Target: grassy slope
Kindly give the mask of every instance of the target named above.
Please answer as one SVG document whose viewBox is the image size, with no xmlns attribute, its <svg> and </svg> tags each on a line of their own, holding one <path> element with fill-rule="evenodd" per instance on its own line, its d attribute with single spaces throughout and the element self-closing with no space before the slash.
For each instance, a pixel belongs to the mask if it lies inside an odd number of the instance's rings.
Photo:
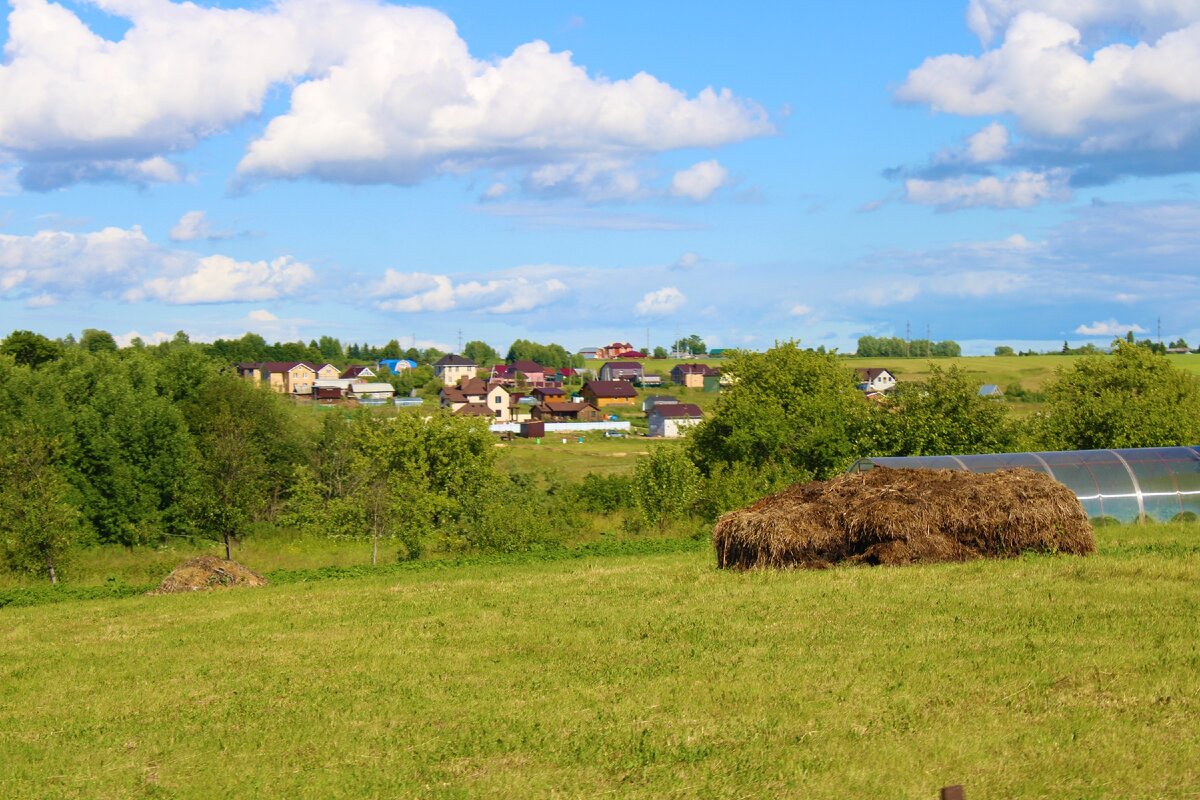
<svg viewBox="0 0 1200 800">
<path fill-rule="evenodd" d="M 839 569 L 816 573 L 724 574 L 713 570 L 709 553 L 448 570 L 210 594 L 62 604 L 0 613 L 0 797 L 478 796 L 935 797 L 940 786 L 962 781 L 972 798 L 1193 797 L 1200 782 L 1200 536 L 1192 526 L 1105 529 L 1100 556 L 1088 559 L 1049 558 L 898 569 Z"/>
</svg>

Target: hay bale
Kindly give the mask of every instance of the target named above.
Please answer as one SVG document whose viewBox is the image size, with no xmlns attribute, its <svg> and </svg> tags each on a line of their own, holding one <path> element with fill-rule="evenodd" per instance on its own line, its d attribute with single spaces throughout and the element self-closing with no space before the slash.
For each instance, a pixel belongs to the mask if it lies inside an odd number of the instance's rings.
<svg viewBox="0 0 1200 800">
<path fill-rule="evenodd" d="M 207 555 L 193 558 L 183 563 L 165 578 L 158 588 L 147 594 L 158 595 L 221 588 L 266 586 L 268 582 L 264 577 L 233 561 L 226 560 L 213 556 Z"/>
<path fill-rule="evenodd" d="M 713 540 L 720 568 L 802 567 L 819 569 L 836 563 L 899 564 L 961 561 L 984 557 L 1013 557 L 1026 550 L 1084 555 L 1095 551 L 1094 530 L 1073 491 L 1042 473 L 1022 468 L 985 473 L 938 470 L 877 468 L 828 480 L 799 484 L 721 517 L 714 528 Z"/>
</svg>

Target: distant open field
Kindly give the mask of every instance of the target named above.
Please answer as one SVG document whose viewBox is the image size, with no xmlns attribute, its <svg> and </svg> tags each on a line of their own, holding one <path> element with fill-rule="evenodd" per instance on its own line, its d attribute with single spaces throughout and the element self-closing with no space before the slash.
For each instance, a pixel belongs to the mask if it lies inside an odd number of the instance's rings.
<svg viewBox="0 0 1200 800">
<path fill-rule="evenodd" d="M 948 358 L 863 358 L 849 357 L 844 360 L 850 367 L 877 366 L 889 369 L 901 380 L 922 380 L 928 376 L 930 363 L 945 367 L 956 365 L 982 383 L 993 383 L 1005 387 L 1018 382 L 1028 390 L 1039 390 L 1054 377 L 1055 370 L 1060 367 L 1069 367 L 1079 357 L 1054 355 L 1031 356 L 983 356 Z M 1200 374 L 1200 354 L 1167 355 L 1172 364 L 1194 374 Z"/>
<path fill-rule="evenodd" d="M 433 570 L 214 593 L 80 602 L 0 611 L 0 796 L 17 798 L 240 797 L 677 797 L 936 798 L 940 786 L 962 782 L 970 799 L 1196 797 L 1200 780 L 1200 527 L 1159 525 L 1101 530 L 1101 553 L 1092 558 L 1044 557 L 910 568 L 841 568 L 821 572 L 719 573 L 707 548 L 679 554 Z"/>
</svg>

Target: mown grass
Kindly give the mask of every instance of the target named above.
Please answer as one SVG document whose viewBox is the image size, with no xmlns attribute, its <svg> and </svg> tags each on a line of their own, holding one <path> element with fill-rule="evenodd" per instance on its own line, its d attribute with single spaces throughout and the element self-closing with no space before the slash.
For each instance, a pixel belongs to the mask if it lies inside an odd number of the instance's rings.
<svg viewBox="0 0 1200 800">
<path fill-rule="evenodd" d="M 686 797 L 933 798 L 942 785 L 964 783 L 971 798 L 1112 798 L 1195 797 L 1200 791 L 1200 535 L 1193 525 L 1103 529 L 1100 555 L 1085 559 L 1034 556 L 1003 562 L 758 574 L 718 573 L 708 552 L 461 567 L 217 593 L 80 602 L 0 612 L 0 797 Z"/>
</svg>

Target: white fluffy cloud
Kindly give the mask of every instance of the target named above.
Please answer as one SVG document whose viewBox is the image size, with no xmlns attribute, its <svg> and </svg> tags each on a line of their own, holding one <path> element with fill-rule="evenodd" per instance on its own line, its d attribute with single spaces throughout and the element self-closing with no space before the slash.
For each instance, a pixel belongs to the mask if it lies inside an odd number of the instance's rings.
<svg viewBox="0 0 1200 800">
<path fill-rule="evenodd" d="M 1193 77 L 1200 72 L 1200 0 L 970 0 L 968 22 L 986 46 L 980 54 L 937 54 L 912 70 L 896 92 L 900 100 L 927 105 L 935 111 L 965 116 L 1009 116 L 1016 137 L 1010 142 L 1009 130 L 993 122 L 969 139 L 965 150 L 949 163 L 935 156 L 930 168 L 892 172 L 917 179 L 945 180 L 949 175 L 961 189 L 969 177 L 979 178 L 978 165 L 1004 162 L 1013 173 L 993 169 L 990 178 L 1020 189 L 1018 204 L 1067 199 L 1067 191 L 1045 192 L 1032 185 L 1027 176 L 1060 172 L 1072 186 L 1103 185 L 1125 176 L 1185 174 L 1200 170 L 1200 82 Z M 990 199 L 1002 188 L 993 182 L 984 187 Z"/>
<path fill-rule="evenodd" d="M 505 314 L 530 311 L 554 302 L 568 293 L 568 286 L 562 280 L 553 277 L 540 279 L 523 276 L 499 276 L 485 280 L 469 280 L 456 282 L 451 276 L 416 272 L 405 272 L 389 269 L 382 280 L 372 288 L 372 294 L 378 298 L 377 306 L 380 310 L 408 313 L 466 310 L 480 313 Z"/>
<path fill-rule="evenodd" d="M 185 213 L 170 231 L 169 235 L 172 241 L 190 241 L 207 238 L 211 232 L 211 228 L 203 211 L 190 211 Z"/>
<path fill-rule="evenodd" d="M 905 181 L 906 198 L 911 202 L 947 209 L 978 207 L 1007 208 L 1025 208 L 1047 199 L 1064 199 L 1069 196 L 1066 173 L 1060 170 L 1046 173 L 1022 171 L 1007 176 L 959 177 L 936 180 L 912 178 Z"/>
<path fill-rule="evenodd" d="M 151 299 L 173 304 L 195 304 L 270 300 L 296 294 L 316 277 L 311 268 L 286 256 L 269 261 L 239 261 L 224 255 L 211 255 L 199 259 L 196 264 L 180 275 L 153 278 L 126 293 L 129 300 Z"/>
<path fill-rule="evenodd" d="M 706 200 L 718 189 L 724 184 L 728 176 L 728 170 L 715 160 L 707 160 L 675 173 L 672 180 L 671 191 L 675 196 L 684 197 L 699 202 Z"/>
<path fill-rule="evenodd" d="M 1000 160 L 1007 155 L 1009 140 L 1007 128 L 998 123 L 992 123 L 967 139 L 967 156 L 973 163 L 988 163 Z"/>
<path fill-rule="evenodd" d="M 1052 138 L 1069 139 L 1093 151 L 1114 150 L 1136 142 L 1143 146 L 1174 146 L 1196 129 L 1200 98 L 1200 83 L 1192 78 L 1200 68 L 1200 15 L 1155 41 L 1138 43 L 1112 42 L 1089 53 L 1082 43 L 1083 33 L 1067 20 L 1038 11 L 1022 10 L 1009 20 L 1001 46 L 978 55 L 946 55 L 933 57 L 911 72 L 897 94 L 903 100 L 927 104 L 938 111 L 971 116 L 1012 114 L 1028 133 Z"/>
<path fill-rule="evenodd" d="M 265 309 L 259 309 L 251 311 L 247 316 L 251 320 L 261 322 L 275 322 L 279 319 L 276 315 Z"/>
<path fill-rule="evenodd" d="M 664 287 L 657 290 L 647 292 L 635 307 L 636 314 L 646 316 L 662 316 L 672 314 L 686 304 L 686 297 L 677 287 Z"/>
<path fill-rule="evenodd" d="M 0 145 L 27 162 L 21 181 L 38 189 L 71 181 L 119 177 L 115 165 L 139 165 L 141 181 L 178 179 L 178 173 L 160 155 L 184 149 L 259 112 L 272 86 L 291 86 L 290 110 L 270 121 L 261 137 L 250 145 L 238 169 L 242 175 L 271 178 L 311 176 L 335 181 L 413 183 L 435 174 L 464 172 L 483 167 L 532 171 L 549 166 L 574 173 L 569 186 L 617 178 L 627 184 L 630 164 L 646 154 L 687 147 L 714 147 L 772 131 L 764 109 L 725 90 L 704 89 L 692 97 L 643 72 L 619 81 L 590 75 L 565 52 L 552 52 L 545 42 L 533 41 L 496 60 L 475 59 L 447 16 L 433 9 L 396 6 L 372 0 L 283 0 L 258 9 L 228 9 L 162 0 L 95 0 L 104 11 L 129 20 L 132 26 L 119 42 L 104 40 L 67 8 L 44 0 L 12 0 L 5 64 L 0 65 L 0 92 L 6 108 L 0 118 Z"/>
<path fill-rule="evenodd" d="M 1136 334 L 1147 333 L 1146 329 L 1139 325 L 1120 323 L 1113 319 L 1105 321 L 1097 321 L 1090 324 L 1081 324 L 1075 329 L 1075 333 L 1091 336 L 1122 336 L 1131 331 Z"/>
<path fill-rule="evenodd" d="M 1132 30 L 1149 38 L 1155 38 L 1200 19 L 1200 0 L 970 0 L 967 12 L 967 21 L 972 30 L 984 43 L 988 43 L 1008 26 L 1019 14 L 1029 11 L 1038 11 L 1069 23 L 1086 32 L 1098 29 L 1122 28 Z"/>
<path fill-rule="evenodd" d="M 790 310 L 790 315 L 801 317 L 810 315 L 813 311 L 812 307 L 808 305 L 799 303 L 793 305 Z"/>
<path fill-rule="evenodd" d="M 30 307 L 48 306 L 65 296 L 81 293 L 121 296 L 128 300 L 154 299 L 171 303 L 201 303 L 262 300 L 294 294 L 315 278 L 311 268 L 285 257 L 269 262 L 242 262 L 223 255 L 200 256 L 163 247 L 150 241 L 139 227 L 127 229 L 112 227 L 93 232 L 43 231 L 29 236 L 0 234 L 0 297 L 24 298 Z"/>
</svg>

